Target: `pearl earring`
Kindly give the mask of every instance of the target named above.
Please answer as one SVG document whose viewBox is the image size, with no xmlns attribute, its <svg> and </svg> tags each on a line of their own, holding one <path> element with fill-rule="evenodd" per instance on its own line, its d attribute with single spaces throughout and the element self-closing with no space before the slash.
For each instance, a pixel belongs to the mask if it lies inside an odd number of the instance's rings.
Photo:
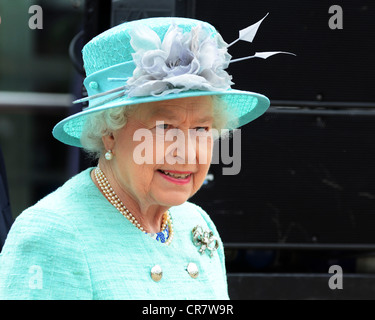
<svg viewBox="0 0 375 320">
<path fill-rule="evenodd" d="M 113 154 L 111 150 L 108 150 L 105 154 L 105 159 L 109 161 L 113 159 Z"/>
</svg>

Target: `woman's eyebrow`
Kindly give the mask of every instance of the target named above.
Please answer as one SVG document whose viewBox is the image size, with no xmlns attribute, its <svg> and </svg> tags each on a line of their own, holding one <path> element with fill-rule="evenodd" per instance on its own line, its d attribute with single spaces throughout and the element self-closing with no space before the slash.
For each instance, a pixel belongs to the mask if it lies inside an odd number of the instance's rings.
<svg viewBox="0 0 375 320">
<path fill-rule="evenodd" d="M 211 116 L 204 116 L 206 117 L 199 118 L 195 120 L 198 123 L 203 123 L 212 122 L 214 118 Z"/>
<path fill-rule="evenodd" d="M 177 121 L 182 119 L 178 113 L 173 112 L 173 110 L 160 108 L 160 109 L 156 110 L 150 115 L 149 119 L 152 120 L 158 120 L 161 118 L 165 120 Z M 193 122 L 199 123 L 203 123 L 212 122 L 214 118 L 213 117 L 212 115 L 197 115 L 197 117 L 194 117 Z"/>
<path fill-rule="evenodd" d="M 179 116 L 172 113 L 164 112 L 156 113 L 150 117 L 150 120 L 154 120 L 177 121 L 181 120 L 181 118 Z M 192 122 L 198 124 L 209 123 L 213 122 L 213 117 L 211 116 L 205 116 L 203 117 L 199 117 L 192 120 Z"/>
</svg>

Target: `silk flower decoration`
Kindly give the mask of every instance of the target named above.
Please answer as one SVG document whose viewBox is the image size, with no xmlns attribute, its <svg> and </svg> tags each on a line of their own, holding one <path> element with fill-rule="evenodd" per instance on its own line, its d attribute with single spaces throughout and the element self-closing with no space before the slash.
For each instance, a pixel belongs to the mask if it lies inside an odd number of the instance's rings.
<svg viewBox="0 0 375 320">
<path fill-rule="evenodd" d="M 130 43 L 135 52 L 131 55 L 136 66 L 132 77 L 122 78 L 108 78 L 108 81 L 116 81 L 125 82 L 126 84 L 114 89 L 74 101 L 73 103 L 79 103 L 116 93 L 118 93 L 98 102 L 99 105 L 125 95 L 131 97 L 154 96 L 163 96 L 173 93 L 194 90 L 223 91 L 230 89 L 232 84 L 232 77 L 224 70 L 232 63 L 253 58 L 266 59 L 277 54 L 295 54 L 281 51 L 257 52 L 253 55 L 233 60 L 227 49 L 239 41 L 252 42 L 262 21 L 267 17 L 269 14 L 253 25 L 239 31 L 239 38 L 228 45 L 218 33 L 213 36 L 208 28 L 202 24 L 192 28 L 190 32 L 184 32 L 175 24 L 171 25 L 162 41 L 156 32 L 146 25 L 141 25 L 130 32 L 131 39 Z"/>
</svg>

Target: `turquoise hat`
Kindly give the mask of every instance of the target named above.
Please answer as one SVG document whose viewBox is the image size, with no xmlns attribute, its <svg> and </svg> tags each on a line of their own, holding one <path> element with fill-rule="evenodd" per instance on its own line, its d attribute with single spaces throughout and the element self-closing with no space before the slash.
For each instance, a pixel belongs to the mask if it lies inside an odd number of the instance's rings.
<svg viewBox="0 0 375 320">
<path fill-rule="evenodd" d="M 212 95 L 220 96 L 227 104 L 230 117 L 228 127 L 235 128 L 246 124 L 262 115 L 268 108 L 270 104 L 269 99 L 263 95 L 257 93 L 232 89 L 232 78 L 225 70 L 231 62 L 231 56 L 227 51 L 228 46 L 213 26 L 205 22 L 187 18 L 149 18 L 124 23 L 110 29 L 97 36 L 85 45 L 82 52 L 86 77 L 83 83 L 89 96 L 75 102 L 89 101 L 88 107 L 81 111 L 59 122 L 53 129 L 53 136 L 63 143 L 74 146 L 82 147 L 80 139 L 86 117 L 90 113 L 101 111 L 110 108 L 171 99 Z"/>
</svg>

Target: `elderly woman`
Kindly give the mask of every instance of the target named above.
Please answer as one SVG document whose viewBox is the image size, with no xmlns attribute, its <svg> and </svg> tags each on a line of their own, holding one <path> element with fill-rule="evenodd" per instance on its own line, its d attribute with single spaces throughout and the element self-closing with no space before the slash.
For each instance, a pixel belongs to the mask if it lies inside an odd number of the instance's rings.
<svg viewBox="0 0 375 320">
<path fill-rule="evenodd" d="M 87 77 L 84 83 L 88 92 L 89 106 L 81 112 L 61 121 L 54 129 L 53 135 L 64 143 L 83 148 L 98 159 L 98 167 L 87 169 L 72 178 L 61 187 L 22 213 L 16 220 L 7 238 L 0 260 L 0 299 L 228 299 L 228 295 L 223 245 L 215 226 L 207 213 L 199 207 L 187 201 L 203 184 L 211 162 L 213 141 L 220 136 L 221 128 L 235 128 L 249 122 L 264 113 L 269 105 L 268 98 L 258 94 L 231 89 L 231 78 L 225 71 L 232 57 L 227 53 L 227 45 L 213 27 L 207 23 L 186 18 L 152 18 L 121 24 L 94 38 L 82 49 Z"/>
</svg>

